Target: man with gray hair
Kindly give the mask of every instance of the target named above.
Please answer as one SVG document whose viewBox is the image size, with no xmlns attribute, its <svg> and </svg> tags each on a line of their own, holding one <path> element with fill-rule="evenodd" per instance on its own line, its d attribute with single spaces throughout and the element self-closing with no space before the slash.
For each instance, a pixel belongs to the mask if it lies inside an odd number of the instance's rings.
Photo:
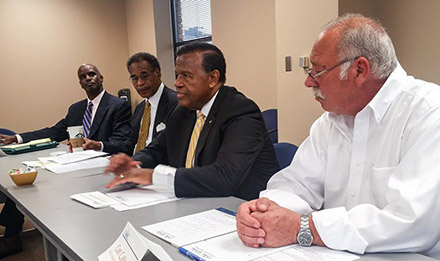
<svg viewBox="0 0 440 261">
<path fill-rule="evenodd" d="M 397 61 L 392 42 L 385 30 L 378 22 L 360 15 L 347 14 L 329 23 L 320 34 L 313 47 L 310 58 L 313 67 L 307 71 L 306 86 L 313 88 L 316 99 L 326 111 L 311 127 L 310 135 L 301 145 L 291 165 L 274 175 L 270 180 L 266 190 L 261 192 L 259 199 L 243 203 L 238 209 L 237 220 L 238 235 L 245 245 L 253 247 L 275 247 L 297 243 L 304 246 L 315 244 L 362 254 L 368 252 L 417 252 L 440 258 L 440 226 L 437 219 L 440 215 L 440 130 L 440 86 L 409 77 Z"/>
</svg>

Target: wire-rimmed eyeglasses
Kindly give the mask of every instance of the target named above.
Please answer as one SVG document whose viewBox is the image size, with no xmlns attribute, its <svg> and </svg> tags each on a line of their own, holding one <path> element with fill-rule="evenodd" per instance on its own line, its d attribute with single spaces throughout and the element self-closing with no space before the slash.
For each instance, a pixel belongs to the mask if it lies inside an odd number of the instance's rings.
<svg viewBox="0 0 440 261">
<path fill-rule="evenodd" d="M 312 79 L 314 81 L 317 83 L 318 83 L 317 77 L 318 77 L 324 74 L 325 73 L 329 72 L 334 69 L 341 65 L 346 63 L 348 62 L 352 62 L 358 58 L 359 58 L 359 56 L 354 58 L 345 59 L 339 62 L 333 66 L 328 69 L 325 69 L 321 71 L 314 74 L 312 72 L 312 68 L 305 68 L 305 70 L 307 73 Z"/>
</svg>

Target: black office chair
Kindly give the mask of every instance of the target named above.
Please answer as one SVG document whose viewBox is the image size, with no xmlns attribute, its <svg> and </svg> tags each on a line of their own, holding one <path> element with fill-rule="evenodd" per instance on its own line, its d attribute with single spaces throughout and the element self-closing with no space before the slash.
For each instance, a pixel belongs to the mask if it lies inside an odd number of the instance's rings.
<svg viewBox="0 0 440 261">
<path fill-rule="evenodd" d="M 9 135 L 15 135 L 15 132 L 12 131 L 8 129 L 2 128 L 0 128 L 0 134 Z M 0 193 L 0 203 L 4 203 L 6 201 L 6 197 L 1 191 Z"/>
<path fill-rule="evenodd" d="M 278 141 L 278 135 L 277 116 L 277 109 L 269 109 L 264 111 L 263 110 L 262 114 L 270 137 L 272 141 L 272 143 L 277 143 Z"/>
<path fill-rule="evenodd" d="M 9 135 L 15 135 L 15 132 L 12 131 L 8 129 L 4 128 L 0 128 L 0 134 Z"/>
<path fill-rule="evenodd" d="M 290 143 L 284 142 L 280 142 L 282 143 L 275 143 L 273 144 L 278 162 L 281 169 L 283 169 L 290 165 L 298 148 L 296 145 Z"/>
</svg>

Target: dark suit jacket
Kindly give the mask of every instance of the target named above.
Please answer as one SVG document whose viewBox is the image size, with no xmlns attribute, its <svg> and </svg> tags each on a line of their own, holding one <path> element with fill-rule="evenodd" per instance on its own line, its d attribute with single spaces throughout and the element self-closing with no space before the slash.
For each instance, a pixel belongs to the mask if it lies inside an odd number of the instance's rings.
<svg viewBox="0 0 440 261">
<path fill-rule="evenodd" d="M 159 105 L 155 116 L 153 134 L 153 139 L 157 137 L 158 132 L 157 132 L 156 128 L 160 123 L 164 123 L 166 125 L 168 117 L 174 108 L 177 104 L 177 93 L 165 86 L 159 101 Z M 139 103 L 135 109 L 132 119 L 131 124 L 133 132 L 132 131 L 131 142 L 127 144 L 128 146 L 127 150 L 131 156 L 138 139 L 141 120 L 144 112 L 145 106 L 145 99 L 141 103 Z"/>
<path fill-rule="evenodd" d="M 130 123 L 131 115 L 131 110 L 129 104 L 122 99 L 116 97 L 105 92 L 101 100 L 92 124 L 89 135 L 90 139 L 103 142 L 105 152 L 113 153 L 122 152 L 126 152 L 124 149 L 124 143 L 131 137 L 131 127 Z M 67 127 L 72 126 L 82 126 L 83 116 L 87 106 L 87 98 L 71 105 L 65 118 L 52 127 L 48 127 L 34 131 L 19 134 L 25 143 L 31 140 L 50 137 L 52 140 L 61 141 L 68 139 Z"/>
<path fill-rule="evenodd" d="M 259 192 L 265 188 L 270 177 L 279 170 L 278 164 L 272 143 L 268 135 L 260 110 L 256 104 L 232 87 L 221 87 L 210 111 L 200 135 L 196 149 L 194 168 L 184 169 L 188 145 L 196 119 L 196 113 L 178 105 L 170 116 L 166 129 L 146 148 L 134 155 L 132 159 L 141 161 L 144 168 L 153 168 L 159 164 L 164 164 L 177 168 L 174 184 L 176 197 L 202 197 L 235 196 L 247 200 L 258 198 Z"/>
</svg>

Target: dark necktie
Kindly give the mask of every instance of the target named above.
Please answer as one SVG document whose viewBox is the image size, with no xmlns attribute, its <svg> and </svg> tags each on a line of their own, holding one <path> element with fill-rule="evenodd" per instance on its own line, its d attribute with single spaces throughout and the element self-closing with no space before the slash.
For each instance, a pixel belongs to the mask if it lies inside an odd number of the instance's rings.
<svg viewBox="0 0 440 261">
<path fill-rule="evenodd" d="M 83 128 L 84 136 L 87 137 L 89 136 L 89 133 L 91 125 L 92 119 L 92 115 L 93 103 L 90 101 L 86 110 L 84 114 L 83 121 Z"/>
</svg>

